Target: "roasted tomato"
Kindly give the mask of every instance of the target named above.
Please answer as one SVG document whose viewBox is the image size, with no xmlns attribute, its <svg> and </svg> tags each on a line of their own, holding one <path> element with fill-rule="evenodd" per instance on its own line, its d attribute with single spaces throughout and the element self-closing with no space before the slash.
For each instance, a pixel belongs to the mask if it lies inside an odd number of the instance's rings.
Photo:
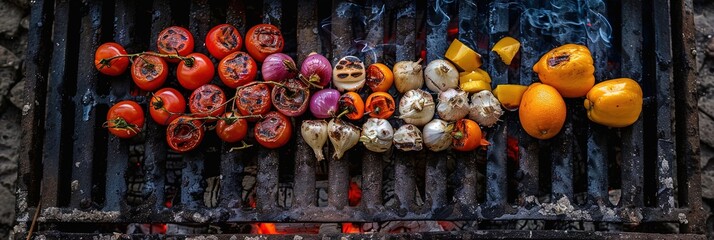
<svg viewBox="0 0 714 240">
<path fill-rule="evenodd" d="M 199 53 L 193 53 L 186 56 L 193 59 L 190 65 L 185 62 L 187 61 L 181 61 L 177 68 L 177 72 L 176 76 L 181 86 L 189 90 L 193 90 L 201 86 L 210 82 L 214 76 L 215 72 L 214 65 L 208 57 L 203 54 Z"/>
<path fill-rule="evenodd" d="M 224 141 L 230 143 L 234 143 L 243 140 L 247 134 L 248 128 L 248 124 L 246 120 L 240 117 L 239 113 L 231 112 L 227 112 L 222 115 L 222 119 L 218 120 L 215 130 L 219 138 Z"/>
<path fill-rule="evenodd" d="M 103 127 L 107 127 L 110 133 L 120 138 L 130 138 L 138 134 L 142 130 L 145 120 L 144 113 L 141 107 L 136 102 L 129 100 L 125 100 L 117 103 L 110 108 L 107 114 L 107 120 Z"/>
<path fill-rule="evenodd" d="M 302 81 L 293 78 L 285 80 L 282 84 L 285 86 L 277 86 L 273 87 L 271 97 L 272 103 L 279 112 L 290 117 L 301 116 L 307 109 L 308 105 L 308 101 L 310 98 L 310 93 L 306 84 Z"/>
<path fill-rule="evenodd" d="M 395 102 L 392 96 L 385 92 L 375 92 L 370 95 L 367 99 L 365 106 L 365 111 L 369 112 L 369 116 L 376 118 L 387 119 L 392 116 L 394 112 L 396 107 Z"/>
<path fill-rule="evenodd" d="M 113 42 L 109 42 L 103 44 L 98 47 L 95 53 L 95 67 L 103 74 L 111 76 L 117 76 L 122 74 L 127 68 L 129 64 L 129 60 L 128 57 L 120 57 L 127 54 L 126 50 L 119 44 Z"/>
<path fill-rule="evenodd" d="M 381 63 L 375 63 L 370 65 L 367 69 L 366 74 L 366 85 L 368 85 L 373 92 L 387 92 L 392 85 L 394 80 L 393 74 L 390 68 L 385 65 Z"/>
<path fill-rule="evenodd" d="M 195 149 L 201 142 L 205 134 L 205 130 L 202 121 L 186 116 L 182 116 L 173 120 L 168 126 L 166 132 L 166 139 L 170 148 L 179 153 L 183 153 Z"/>
<path fill-rule="evenodd" d="M 180 92 L 175 89 L 171 88 L 163 88 L 154 93 L 151 99 L 150 103 L 149 112 L 153 120 L 157 123 L 161 125 L 168 125 L 172 121 L 178 117 L 185 112 L 186 106 L 186 102 L 184 96 Z"/>
<path fill-rule="evenodd" d="M 218 66 L 218 73 L 220 78 L 225 85 L 231 88 L 236 88 L 251 82 L 255 80 L 258 68 L 257 64 L 250 55 L 244 52 L 235 52 L 228 55 L 221 60 Z"/>
<path fill-rule="evenodd" d="M 137 87 L 145 91 L 153 91 L 161 87 L 164 83 L 168 75 L 168 64 L 162 58 L 151 55 L 142 55 L 135 58 L 131 70 L 132 78 Z"/>
<path fill-rule="evenodd" d="M 236 105 L 241 115 L 262 115 L 268 113 L 271 107 L 272 102 L 271 99 L 271 91 L 268 85 L 263 83 L 258 84 L 242 88 L 239 89 L 237 94 Z M 258 118 L 249 118 L 248 121 L 254 122 Z"/>
<path fill-rule="evenodd" d="M 339 103 L 339 107 L 342 112 L 348 112 L 344 115 L 349 119 L 352 120 L 357 120 L 361 119 L 364 115 L 364 102 L 358 94 L 354 92 L 348 92 L 340 96 Z"/>
<path fill-rule="evenodd" d="M 255 138 L 259 144 L 267 148 L 272 148 L 270 149 L 278 148 L 286 144 L 290 139 L 292 132 L 292 127 L 289 119 L 281 113 L 273 111 L 265 115 L 263 119 L 255 124 L 254 133 Z"/>
<path fill-rule="evenodd" d="M 259 24 L 249 29 L 246 35 L 245 39 L 246 48 L 248 52 L 256 61 L 261 62 L 269 55 L 275 53 L 282 52 L 284 45 L 284 40 L 280 30 L 276 26 L 268 24 Z"/>
<path fill-rule="evenodd" d="M 165 54 L 177 54 L 181 56 L 185 56 L 193 52 L 194 46 L 194 40 L 192 34 L 186 29 L 182 27 L 176 26 L 172 26 L 165 29 L 159 33 L 157 41 L 157 47 L 160 53 Z M 176 58 L 171 58 L 167 61 L 175 63 L 180 61 Z"/>
<path fill-rule="evenodd" d="M 453 132 L 452 130 L 453 140 L 453 149 L 460 151 L 471 151 L 481 146 L 486 146 L 490 143 L 483 138 L 481 130 L 479 126 L 475 121 L 468 119 L 459 119 L 455 124 Z"/>
<path fill-rule="evenodd" d="M 225 109 L 226 97 L 224 91 L 219 87 L 215 85 L 211 84 L 206 84 L 194 90 L 189 99 L 189 104 L 190 112 L 194 114 L 195 117 L 204 117 L 211 116 L 216 117 L 224 113 Z"/>
<path fill-rule="evenodd" d="M 220 24 L 211 29 L 207 35 L 205 41 L 206 47 L 211 55 L 217 59 L 222 59 L 231 53 L 235 52 L 240 50 L 242 46 L 242 39 L 239 33 L 236 28 L 229 24 Z"/>
</svg>

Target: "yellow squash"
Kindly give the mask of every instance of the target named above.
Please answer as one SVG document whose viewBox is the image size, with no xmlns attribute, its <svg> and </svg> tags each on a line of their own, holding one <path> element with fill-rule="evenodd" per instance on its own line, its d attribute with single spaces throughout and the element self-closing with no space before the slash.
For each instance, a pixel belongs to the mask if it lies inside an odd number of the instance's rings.
<svg viewBox="0 0 714 240">
<path fill-rule="evenodd" d="M 519 50 L 521 45 L 519 41 L 511 37 L 505 37 L 500 40 L 493 46 L 492 50 L 498 54 L 502 60 L 506 65 L 510 65 L 514 57 Z"/>
<path fill-rule="evenodd" d="M 505 109 L 512 111 L 518 109 L 520 105 L 523 93 L 527 90 L 528 86 L 519 85 L 513 84 L 500 84 L 502 85 L 497 85 L 493 92 L 494 95 L 499 101 Z"/>
<path fill-rule="evenodd" d="M 585 96 L 589 90 L 593 87 L 595 79 L 593 74 L 594 72 L 593 60 L 590 52 L 586 46 L 574 44 L 567 44 L 551 50 L 541 57 L 541 59 L 533 66 L 533 70 L 537 73 L 541 82 L 556 88 L 563 97 L 572 98 Z"/>
<path fill-rule="evenodd" d="M 584 105 L 587 110 L 588 118 L 592 121 L 610 127 L 624 127 L 633 124 L 638 118 L 642 109 L 643 99 L 643 93 L 639 84 L 634 80 L 627 78 L 620 78 L 601 82 L 597 84 L 587 93 L 587 97 L 584 101 Z"/>
<path fill-rule="evenodd" d="M 482 64 L 481 56 L 475 51 L 467 46 L 457 39 L 454 39 L 445 54 L 445 58 L 449 60 L 454 63 L 459 70 L 469 72 L 478 69 Z"/>
</svg>

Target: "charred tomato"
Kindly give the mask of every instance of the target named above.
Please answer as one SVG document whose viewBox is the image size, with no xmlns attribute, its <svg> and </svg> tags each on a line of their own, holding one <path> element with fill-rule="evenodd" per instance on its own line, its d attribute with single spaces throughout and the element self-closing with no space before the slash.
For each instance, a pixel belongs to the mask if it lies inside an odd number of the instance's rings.
<svg viewBox="0 0 714 240">
<path fill-rule="evenodd" d="M 263 119 L 255 124 L 254 133 L 255 138 L 259 144 L 267 148 L 272 148 L 270 149 L 278 148 L 286 144 L 290 139 L 292 132 L 292 127 L 289 119 L 284 115 L 278 112 L 273 111 L 265 115 Z"/>
<path fill-rule="evenodd" d="M 248 52 L 256 61 L 261 62 L 269 55 L 275 53 L 282 52 L 284 45 L 284 40 L 281 31 L 276 26 L 269 24 L 258 24 L 249 29 L 245 37 L 245 44 Z"/>
<path fill-rule="evenodd" d="M 108 128 L 109 132 L 120 138 L 130 138 L 137 135 L 142 130 L 145 121 L 144 112 L 139 104 L 130 100 L 125 100 L 117 103 L 110 108 L 107 114 L 107 120 L 104 125 L 104 127 Z"/>
<path fill-rule="evenodd" d="M 208 57 L 203 54 L 199 53 L 191 53 L 187 57 L 191 58 L 190 63 L 182 60 L 177 68 L 177 72 L 176 76 L 181 86 L 189 90 L 193 90 L 201 86 L 210 82 L 214 76 L 215 72 L 214 65 Z"/>
<path fill-rule="evenodd" d="M 190 112 L 194 114 L 195 117 L 205 117 L 209 116 L 216 117 L 224 113 L 225 109 L 226 97 L 224 91 L 219 87 L 215 85 L 211 84 L 206 84 L 194 90 L 189 99 L 189 104 Z"/>
<path fill-rule="evenodd" d="M 150 101 L 149 112 L 153 120 L 157 123 L 165 126 L 185 112 L 186 104 L 185 98 L 178 90 L 171 88 L 163 88 L 154 93 Z"/>
<path fill-rule="evenodd" d="M 222 59 L 229 54 L 234 52 L 239 51 L 242 46 L 242 39 L 239 32 L 236 28 L 229 24 L 221 24 L 212 28 L 208 33 L 205 41 L 206 47 L 211 55 L 217 59 Z"/>
<path fill-rule="evenodd" d="M 145 91 L 154 91 L 162 86 L 167 78 L 168 74 L 168 65 L 164 59 L 156 56 L 143 54 L 134 59 L 134 63 L 132 64 L 131 73 L 133 81 L 137 86 L 139 88 Z"/>
<path fill-rule="evenodd" d="M 239 89 L 237 93 L 236 106 L 239 111 L 241 115 L 262 115 L 268 113 L 271 107 L 272 102 L 271 99 L 271 91 L 268 85 L 263 83 L 259 83 L 254 85 L 245 87 Z M 253 122 L 258 120 L 254 118 L 250 118 L 247 120 Z"/>
<path fill-rule="evenodd" d="M 221 60 L 218 66 L 218 73 L 220 78 L 225 85 L 231 88 L 236 88 L 254 81 L 256 77 L 258 68 L 257 64 L 250 55 L 244 52 L 235 52 L 228 55 Z"/>
<path fill-rule="evenodd" d="M 194 46 L 194 40 L 192 34 L 185 28 L 177 26 L 171 26 L 161 31 L 158 36 L 157 43 L 157 47 L 160 53 L 165 54 L 177 54 L 181 56 L 185 56 L 193 52 Z M 167 61 L 175 63 L 180 60 L 176 58 L 171 58 Z"/>
<path fill-rule="evenodd" d="M 281 113 L 290 117 L 301 116 L 307 109 L 308 105 L 308 101 L 310 98 L 310 93 L 307 86 L 304 82 L 297 79 L 291 78 L 282 83 L 283 86 L 276 86 L 272 88 L 271 100 L 274 107 Z"/>
<path fill-rule="evenodd" d="M 471 151 L 481 146 L 486 146 L 490 143 L 484 139 L 483 140 L 482 132 L 479 126 L 475 121 L 468 119 L 460 119 L 455 123 L 454 128 L 452 132 L 453 137 L 453 141 L 452 145 L 454 150 L 461 151 Z"/>
<path fill-rule="evenodd" d="M 204 137 L 205 131 L 202 121 L 186 116 L 182 116 L 173 120 L 168 126 L 166 132 L 166 139 L 169 147 L 179 153 L 187 152 L 196 148 L 200 144 Z"/>
<path fill-rule="evenodd" d="M 365 107 L 364 102 L 358 94 L 354 92 L 348 92 L 340 96 L 339 103 L 339 107 L 342 112 L 346 112 L 345 115 L 348 119 L 353 120 L 357 120 L 361 119 L 364 115 L 364 111 Z"/>
<path fill-rule="evenodd" d="M 126 50 L 119 44 L 114 42 L 109 42 L 103 44 L 98 47 L 95 53 L 95 67 L 103 74 L 111 76 L 117 76 L 122 74 L 127 68 L 130 62 L 128 57 L 120 57 L 127 54 Z"/>
</svg>

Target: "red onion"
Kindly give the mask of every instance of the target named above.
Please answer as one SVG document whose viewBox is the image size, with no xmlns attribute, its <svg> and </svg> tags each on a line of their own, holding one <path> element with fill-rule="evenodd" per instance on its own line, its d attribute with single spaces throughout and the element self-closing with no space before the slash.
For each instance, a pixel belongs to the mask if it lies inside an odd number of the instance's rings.
<svg viewBox="0 0 714 240">
<path fill-rule="evenodd" d="M 262 64 L 261 72 L 264 80 L 269 81 L 281 82 L 287 79 L 296 77 L 298 72 L 295 63 L 291 57 L 285 54 L 281 53 L 273 53 L 275 54 L 268 55 Z"/>
<path fill-rule="evenodd" d="M 300 73 L 311 82 L 318 85 L 323 86 L 327 86 L 330 82 L 332 75 L 332 67 L 328 59 L 321 55 L 313 52 L 302 62 Z"/>
<path fill-rule="evenodd" d="M 339 90 L 331 89 L 324 89 L 317 92 L 311 97 L 310 102 L 310 110 L 313 115 L 318 118 L 328 118 L 333 116 L 337 112 L 338 108 L 338 103 L 340 96 Z"/>
</svg>

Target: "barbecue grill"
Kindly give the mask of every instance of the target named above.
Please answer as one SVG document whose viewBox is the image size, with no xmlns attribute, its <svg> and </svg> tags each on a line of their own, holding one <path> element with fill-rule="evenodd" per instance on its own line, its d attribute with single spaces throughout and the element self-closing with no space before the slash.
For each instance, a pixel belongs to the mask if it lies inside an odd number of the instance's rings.
<svg viewBox="0 0 714 240">
<path fill-rule="evenodd" d="M 692 0 L 682 0 L 570 1 L 457 0 L 453 1 L 251 1 L 225 0 L 214 1 L 122 0 L 99 1 L 33 0 L 26 66 L 27 80 L 18 186 L 16 237 L 24 237 L 32 227 L 33 235 L 52 238 L 114 237 L 110 226 L 132 223 L 163 223 L 224 226 L 221 234 L 178 235 L 174 237 L 214 237 L 230 239 L 255 236 L 227 230 L 226 224 L 267 222 L 316 223 L 416 221 L 475 221 L 474 228 L 447 232 L 365 233 L 356 236 L 343 233 L 297 234 L 301 237 L 452 238 L 662 238 L 703 239 L 704 220 L 701 199 L 696 85 L 695 81 Z M 417 60 L 424 50 L 426 62 L 442 57 L 450 40 L 449 32 L 458 29 L 456 37 L 479 52 L 495 84 L 513 83 L 526 85 L 538 80 L 530 67 L 549 49 L 571 41 L 588 45 L 595 61 L 597 81 L 623 76 L 635 79 L 643 86 L 645 101 L 641 118 L 632 126 L 613 130 L 587 121 L 581 99 L 566 99 L 568 115 L 563 131 L 552 140 L 533 140 L 520 127 L 515 112 L 507 112 L 498 125 L 485 131 L 491 146 L 484 150 L 467 153 L 431 152 L 377 154 L 358 147 L 349 151 L 344 159 L 318 162 L 300 134 L 288 146 L 276 151 L 257 147 L 239 151 L 209 135 L 199 149 L 180 156 L 167 150 L 162 127 L 149 120 L 143 136 L 130 140 L 119 140 L 100 126 L 110 105 L 124 99 L 133 99 L 146 106 L 149 98 L 132 87 L 130 76 L 109 77 L 98 74 L 93 65 L 94 50 L 103 42 L 116 41 L 132 52 L 156 48 L 157 33 L 171 25 L 185 26 L 195 35 L 196 51 L 207 53 L 202 41 L 212 26 L 225 22 L 235 25 L 243 35 L 248 27 L 264 21 L 281 27 L 286 40 L 285 52 L 301 61 L 312 51 L 321 52 L 334 62 L 345 55 L 356 55 L 367 63 Z M 505 66 L 489 48 L 505 35 L 521 40 L 522 47 L 512 66 Z M 361 202 L 354 207 L 349 202 L 350 178 L 361 175 Z M 595 223 L 595 231 L 571 231 L 557 227 L 564 223 Z M 546 226 L 537 230 L 521 230 L 508 223 L 537 220 Z M 586 16 L 587 21 L 555 26 L 551 15 L 569 9 L 574 11 L 555 20 L 568 21 Z M 254 194 L 246 198 L 245 180 L 251 169 L 255 172 Z M 620 201 L 610 201 L 609 194 L 620 191 Z M 160 235 L 121 235 L 125 237 L 156 238 Z M 390 174 L 394 181 L 383 181 Z M 326 200 L 318 200 L 326 192 Z"/>
</svg>

